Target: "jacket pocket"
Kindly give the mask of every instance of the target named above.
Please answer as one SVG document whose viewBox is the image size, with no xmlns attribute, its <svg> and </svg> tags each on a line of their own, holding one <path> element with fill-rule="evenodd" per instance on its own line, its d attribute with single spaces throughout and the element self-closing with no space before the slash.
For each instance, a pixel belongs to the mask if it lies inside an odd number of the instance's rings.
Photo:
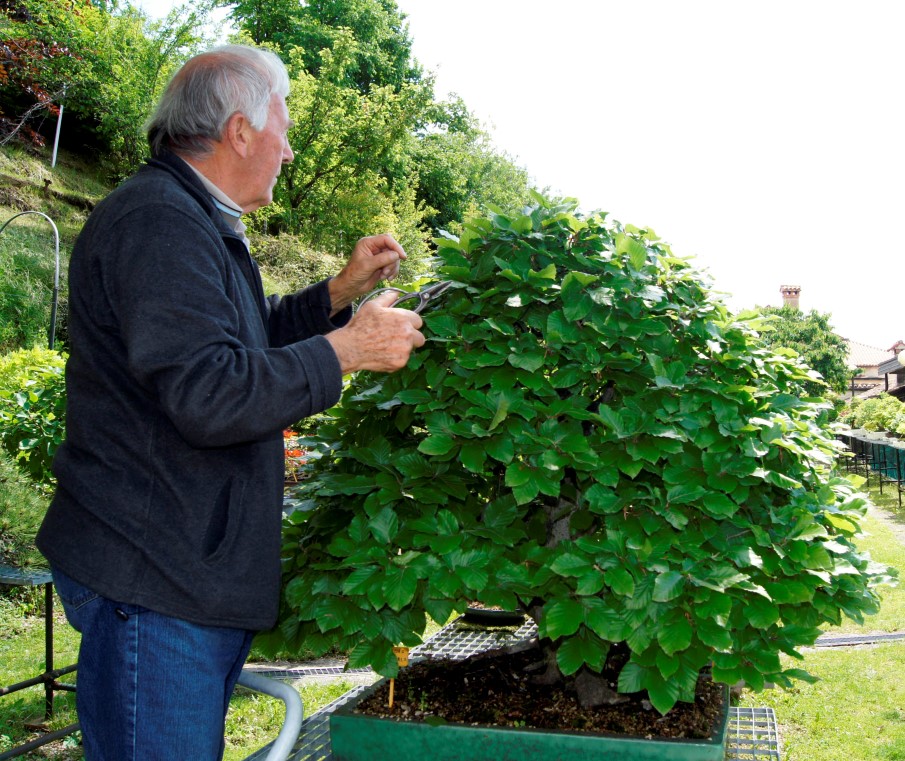
<svg viewBox="0 0 905 761">
<path fill-rule="evenodd" d="M 229 555 L 244 522 L 243 511 L 245 507 L 244 495 L 247 483 L 242 479 L 229 479 L 219 493 L 211 510 L 211 516 L 203 538 L 202 553 L 204 563 L 215 564 Z"/>
</svg>

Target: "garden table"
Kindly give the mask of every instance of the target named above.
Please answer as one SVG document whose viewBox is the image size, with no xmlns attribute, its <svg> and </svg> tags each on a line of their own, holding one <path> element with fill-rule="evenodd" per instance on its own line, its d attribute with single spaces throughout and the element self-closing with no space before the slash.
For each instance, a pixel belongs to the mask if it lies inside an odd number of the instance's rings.
<svg viewBox="0 0 905 761">
<path fill-rule="evenodd" d="M 412 649 L 410 657 L 414 659 L 429 656 L 462 659 L 481 651 L 510 645 L 532 638 L 536 633 L 536 625 L 529 619 L 520 627 L 483 627 L 465 622 L 462 617 L 448 624 L 422 645 Z M 751 708 L 731 707 L 729 736 L 727 743 L 727 761 L 781 761 L 775 715 L 771 708 Z M 364 685 L 355 687 L 303 721 L 300 735 L 289 756 L 289 761 L 330 761 L 332 757 L 329 734 L 329 717 L 332 712 L 360 694 L 368 686 Z M 304 668 L 258 672 L 285 679 L 297 678 L 312 672 Z M 270 749 L 270 744 L 247 757 L 245 761 L 264 761 Z M 338 666 L 332 669 L 317 668 L 318 675 L 329 671 L 339 676 L 345 672 Z"/>
<path fill-rule="evenodd" d="M 53 613 L 53 581 L 51 573 L 45 569 L 22 569 L 11 566 L 0 564 L 0 585 L 16 587 L 23 586 L 43 586 L 45 594 L 45 669 L 43 673 L 12 685 L 0 687 L 0 697 L 33 686 L 43 684 L 45 692 L 45 704 L 44 721 L 50 720 L 53 715 L 53 699 L 55 691 L 74 691 L 75 686 L 58 682 L 59 677 L 77 670 L 77 664 L 54 670 Z M 35 740 L 0 754 L 0 761 L 21 755 L 37 747 L 61 738 L 78 730 L 79 725 L 75 723 L 63 728 L 46 734 Z"/>
</svg>

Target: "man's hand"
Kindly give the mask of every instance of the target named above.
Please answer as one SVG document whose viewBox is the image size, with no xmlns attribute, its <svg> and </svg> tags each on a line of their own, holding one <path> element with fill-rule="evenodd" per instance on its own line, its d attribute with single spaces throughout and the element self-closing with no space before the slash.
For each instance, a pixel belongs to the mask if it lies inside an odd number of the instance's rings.
<svg viewBox="0 0 905 761">
<path fill-rule="evenodd" d="M 331 280 L 328 285 L 331 299 L 332 313 L 335 314 L 361 296 L 371 291 L 380 280 L 392 279 L 398 274 L 400 261 L 407 258 L 403 248 L 391 235 L 383 234 L 360 239 L 355 246 L 349 260 L 340 273 Z"/>
<path fill-rule="evenodd" d="M 424 345 L 426 339 L 419 330 L 423 323 L 420 315 L 409 310 L 389 307 L 398 295 L 389 291 L 363 304 L 346 326 L 328 333 L 325 337 L 331 344 L 339 360 L 343 374 L 361 370 L 369 370 L 383 372 L 393 372 L 405 366 L 413 349 Z"/>
</svg>

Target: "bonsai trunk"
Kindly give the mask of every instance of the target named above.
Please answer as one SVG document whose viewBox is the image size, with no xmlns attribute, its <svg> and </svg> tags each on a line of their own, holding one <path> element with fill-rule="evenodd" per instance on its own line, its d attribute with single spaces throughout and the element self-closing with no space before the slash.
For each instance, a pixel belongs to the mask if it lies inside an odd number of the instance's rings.
<svg viewBox="0 0 905 761">
<path fill-rule="evenodd" d="M 616 691 L 615 686 L 602 675 L 583 666 L 575 675 L 567 677 L 561 672 L 556 657 L 556 647 L 554 642 L 548 639 L 540 639 L 539 644 L 543 656 L 542 660 L 530 666 L 527 670 L 535 672 L 532 682 L 549 685 L 562 683 L 575 690 L 579 701 L 583 707 L 588 708 L 604 705 L 613 705 L 624 702 L 627 698 Z M 564 541 L 571 539 L 570 526 L 571 515 L 574 511 L 574 503 L 561 499 L 554 505 L 543 505 L 547 520 L 548 538 L 545 546 L 552 548 Z M 535 597 L 530 603 L 527 612 L 536 623 L 542 619 L 544 600 Z"/>
</svg>

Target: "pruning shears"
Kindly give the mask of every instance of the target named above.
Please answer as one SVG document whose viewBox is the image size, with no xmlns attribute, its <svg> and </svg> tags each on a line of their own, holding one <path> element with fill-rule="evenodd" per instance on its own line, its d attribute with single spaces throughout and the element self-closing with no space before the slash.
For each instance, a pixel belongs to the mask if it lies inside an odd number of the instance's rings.
<svg viewBox="0 0 905 761">
<path fill-rule="evenodd" d="M 384 293 L 391 292 L 398 294 L 398 298 L 389 306 L 409 309 L 414 312 L 419 313 L 431 302 L 449 289 L 452 285 L 452 281 L 440 281 L 419 291 L 407 291 L 394 287 L 387 287 L 376 290 L 365 296 L 359 304 L 358 309 L 368 301 Z M 408 302 L 417 302 L 412 305 Z"/>
</svg>

